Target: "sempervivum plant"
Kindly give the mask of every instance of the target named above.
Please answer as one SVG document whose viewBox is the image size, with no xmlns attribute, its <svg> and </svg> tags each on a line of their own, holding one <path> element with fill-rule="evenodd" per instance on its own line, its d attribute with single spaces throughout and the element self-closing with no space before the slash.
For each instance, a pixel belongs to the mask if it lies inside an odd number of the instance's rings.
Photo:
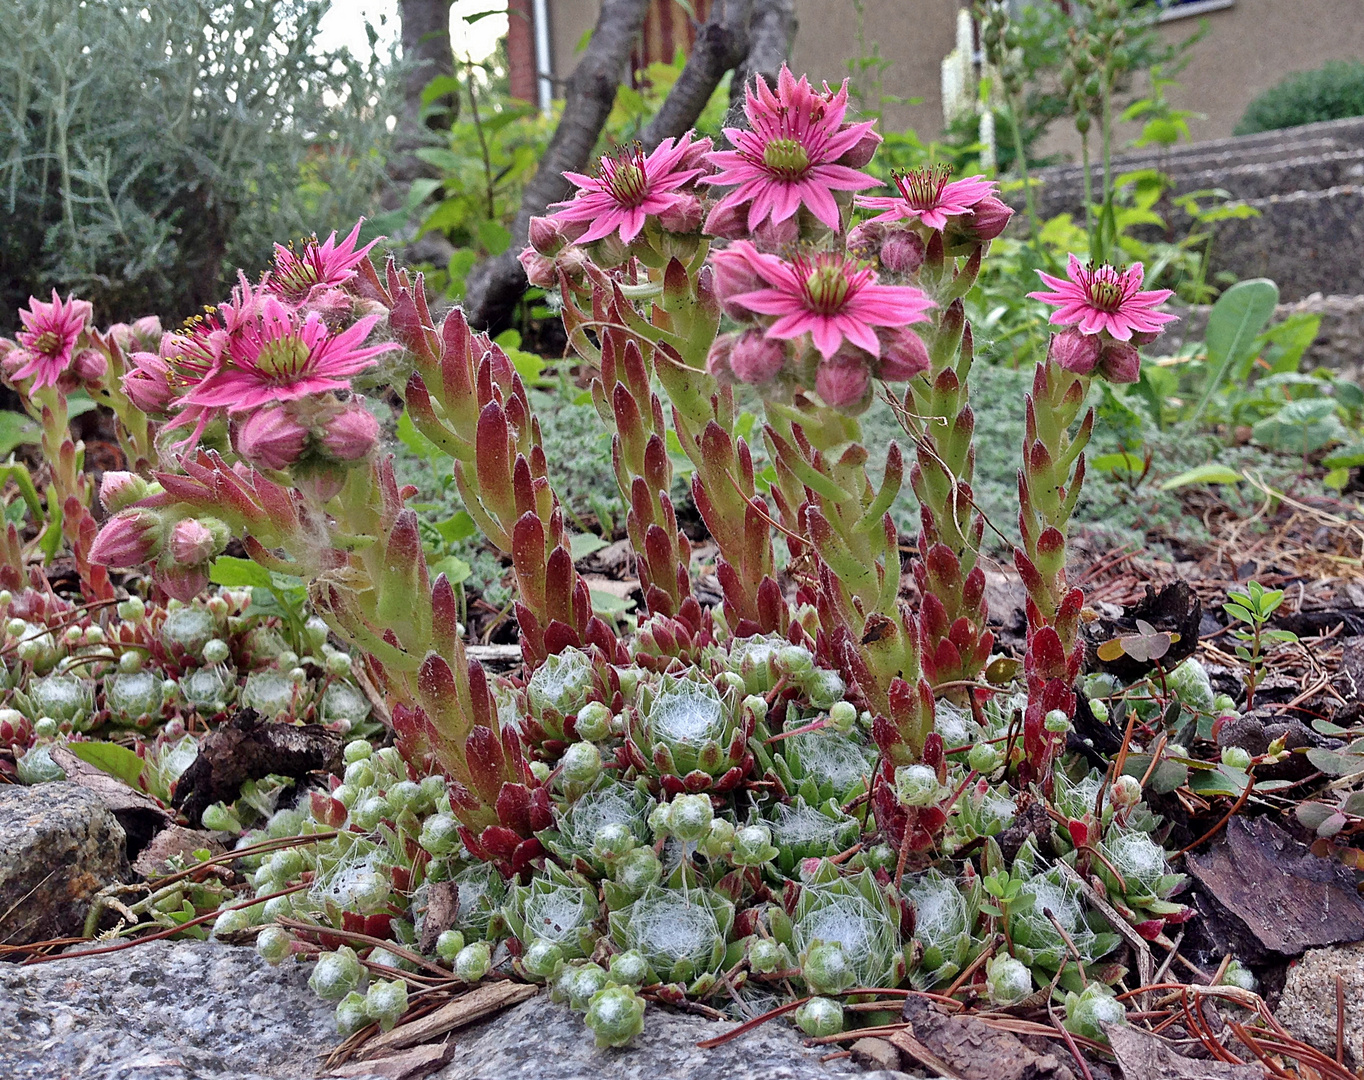
<svg viewBox="0 0 1364 1080">
<path fill-rule="evenodd" d="M 372 263 L 361 231 L 278 250 L 274 264 L 180 331 L 97 332 L 80 302 L 35 303 L 0 364 L 41 427 L 63 518 L 0 531 L 1 733 L 24 780 L 52 778 L 54 741 L 107 733 L 144 764 L 137 783 L 168 796 L 202 732 L 248 706 L 265 723 L 319 722 L 348 737 L 336 774 L 306 782 L 261 776 L 203 812 L 203 825 L 281 849 L 242 848 L 236 890 L 250 901 L 218 916 L 219 935 L 259 924 L 262 957 L 319 956 L 312 979 L 346 1031 L 396 1024 L 426 978 L 409 966 L 420 945 L 456 979 L 533 978 L 580 1012 L 602 1046 L 621 1046 L 639 1032 L 647 1001 L 707 997 L 715 1007 L 765 1008 L 796 992 L 805 1031 L 829 1035 L 875 1015 L 842 1006 L 847 991 L 935 986 L 959 978 L 991 934 L 1005 942 L 968 988 L 1002 1004 L 1081 987 L 1072 949 L 1098 983 L 1122 967 L 1099 964 L 1120 942 L 1050 859 L 1066 858 L 1134 923 L 1167 917 L 1172 888 L 1136 778 L 1082 780 L 1064 753 L 1080 665 L 1080 592 L 1065 580 L 1065 543 L 1093 418 L 1080 419 L 1092 376 L 1122 381 L 1162 319 L 1134 269 L 1075 269 L 1043 297 L 1061 327 L 1029 397 L 1017 560 L 1030 603 L 1022 679 L 1010 687 L 980 682 L 992 649 L 979 555 L 984 523 L 973 502 L 972 334 L 963 300 L 1009 215 L 988 179 L 921 169 L 878 196 L 866 167 L 880 141 L 869 122 L 849 118 L 847 87 L 818 87 L 783 70 L 775 88 L 756 83 L 725 151 L 692 136 L 607 158 L 550 217 L 534 220 L 522 266 L 556 299 L 609 439 L 644 609 L 629 633 L 605 622 L 578 567 L 532 393 L 511 355 L 457 311 L 437 317 L 420 274 Z M 413 489 L 399 484 L 364 391 L 399 386 L 411 424 L 449 461 L 455 489 L 489 548 L 511 563 L 520 666 L 488 672 L 466 651 L 461 593 L 429 564 Z M 81 387 L 111 410 L 129 466 L 100 485 L 101 527 L 68 424 L 66 396 Z M 884 387 L 901 403 L 911 448 L 891 443 L 873 479 L 857 416 Z M 81 597 L 59 598 L 24 559 L 69 544 Z M 671 499 L 679 453 L 689 465 L 688 494 L 714 546 L 694 549 Z M 996 839 L 1018 817 L 1035 837 L 1008 867 Z M 892 516 L 906 477 L 921 506 L 917 523 Z M 735 392 L 760 397 L 761 421 L 742 415 Z M 426 933 L 453 893 L 458 902 L 437 935 Z"/>
</svg>

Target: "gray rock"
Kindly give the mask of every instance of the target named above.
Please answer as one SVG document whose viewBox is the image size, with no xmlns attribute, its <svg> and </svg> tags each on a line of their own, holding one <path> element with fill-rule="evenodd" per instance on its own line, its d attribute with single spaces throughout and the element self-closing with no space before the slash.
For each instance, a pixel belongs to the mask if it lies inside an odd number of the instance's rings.
<svg viewBox="0 0 1364 1080">
<path fill-rule="evenodd" d="M 124 830 L 97 796 L 72 782 L 54 782 L 27 787 L 15 785 L 0 786 L 0 941 L 23 943 L 80 933 L 92 894 L 127 873 Z"/>
<path fill-rule="evenodd" d="M 83 957 L 77 953 L 49 963 L 19 967 L 0 965 L 0 1075 L 12 1080 L 249 1080 L 302 1080 L 316 1075 L 322 1055 L 338 1042 L 332 1007 L 307 988 L 308 966 L 288 964 L 273 969 L 250 949 L 205 942 L 156 941 L 111 954 Z"/>
<path fill-rule="evenodd" d="M 840 1049 L 836 1046 L 802 1047 L 800 1033 L 784 1018 L 775 1019 L 721 1046 L 706 1051 L 695 1044 L 724 1032 L 732 1026 L 650 1005 L 645 1014 L 645 1030 L 625 1049 L 598 1049 L 581 1016 L 541 995 L 464 1034 L 454 1062 L 437 1075 L 438 1080 L 583 1080 L 590 1077 L 594 1080 L 705 1080 L 733 1077 L 749 1080 L 834 1080 L 845 1077 L 883 1080 L 892 1073 L 867 1073 L 846 1058 L 822 1064 L 819 1057 Z"/>
<path fill-rule="evenodd" d="M 1344 1058 L 1347 1066 L 1356 1070 L 1364 1066 L 1364 942 L 1352 945 L 1310 950 L 1289 970 L 1285 987 L 1275 1015 L 1281 1024 L 1297 1037 L 1333 1057 L 1336 1051 L 1337 998 L 1336 977 L 1341 976 L 1344 990 L 1345 1034 Z"/>
</svg>

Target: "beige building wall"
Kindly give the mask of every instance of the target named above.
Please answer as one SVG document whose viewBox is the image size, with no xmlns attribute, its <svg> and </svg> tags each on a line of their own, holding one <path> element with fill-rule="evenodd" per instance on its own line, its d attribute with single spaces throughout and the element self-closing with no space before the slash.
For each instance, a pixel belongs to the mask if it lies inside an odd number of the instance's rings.
<svg viewBox="0 0 1364 1080">
<path fill-rule="evenodd" d="M 1292 72 L 1315 68 L 1332 59 L 1364 59 L 1364 0 L 1235 0 L 1225 7 L 1222 0 L 1208 0 L 1200 16 L 1171 18 L 1161 26 L 1162 35 L 1172 42 L 1187 38 L 1205 18 L 1211 29 L 1192 49 L 1189 62 L 1178 76 L 1181 85 L 1169 94 L 1172 105 L 1205 114 L 1189 122 L 1194 140 L 1229 136 L 1250 100 Z M 863 0 L 860 20 L 855 0 L 796 0 L 799 25 L 792 61 L 793 69 L 832 83 L 847 76 L 849 60 L 877 50 L 890 64 L 881 75 L 883 95 L 922 99 L 918 105 L 886 105 L 885 124 L 891 129 L 913 128 L 927 141 L 941 130 L 940 60 L 955 44 L 955 18 L 961 0 Z M 576 49 L 595 21 L 600 0 L 550 0 L 552 39 L 556 77 L 565 77 L 576 63 Z M 1064 120 L 1056 122 L 1046 141 L 1047 150 L 1078 157 L 1079 138 Z M 1138 134 L 1133 126 L 1118 132 L 1118 147 Z M 1143 96 L 1146 87 L 1134 84 L 1128 98 Z"/>
</svg>

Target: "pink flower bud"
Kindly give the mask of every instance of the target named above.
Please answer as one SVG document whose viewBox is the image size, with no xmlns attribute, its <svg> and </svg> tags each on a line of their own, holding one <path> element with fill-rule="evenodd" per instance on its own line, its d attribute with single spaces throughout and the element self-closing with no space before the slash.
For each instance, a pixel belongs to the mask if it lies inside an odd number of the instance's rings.
<svg viewBox="0 0 1364 1080">
<path fill-rule="evenodd" d="M 335 331 L 344 326 L 351 318 L 354 306 L 352 296 L 343 289 L 334 287 L 323 289 L 313 289 L 308 298 L 300 307 L 300 311 L 306 315 L 314 313 L 320 316 L 328 328 Z"/>
<path fill-rule="evenodd" d="M 774 223 L 770 217 L 764 219 L 752 233 L 753 243 L 761 250 L 768 252 L 780 252 L 795 245 L 800 239 L 798 217 L 794 215 L 779 223 Z"/>
<path fill-rule="evenodd" d="M 740 321 L 752 321 L 753 313 L 745 307 L 731 302 L 731 298 L 756 291 L 763 287 L 763 282 L 743 252 L 727 250 L 718 252 L 712 256 L 713 282 L 714 291 L 726 314 Z"/>
<path fill-rule="evenodd" d="M 163 548 L 164 530 L 162 519 L 155 511 L 147 509 L 128 509 L 117 514 L 104 524 L 91 547 L 89 554 L 90 562 L 124 569 L 141 565 L 156 555 Z"/>
<path fill-rule="evenodd" d="M 592 260 L 600 267 L 608 269 L 621 265 L 630 257 L 630 246 L 622 242 L 618 231 L 588 245 Z"/>
<path fill-rule="evenodd" d="M 142 348 L 149 349 L 157 347 L 163 335 L 163 329 L 159 317 L 155 315 L 150 315 L 139 318 L 132 323 L 130 329 L 136 341 Z"/>
<path fill-rule="evenodd" d="M 1014 213 L 1013 209 L 999 199 L 993 196 L 987 196 L 972 207 L 972 215 L 963 225 L 980 241 L 985 242 L 996 238 L 1002 234 Z"/>
<path fill-rule="evenodd" d="M 736 205 L 721 201 L 709 212 L 702 231 L 712 236 L 725 239 L 738 239 L 747 237 L 750 232 L 747 221 L 748 213 L 748 204 Z"/>
<path fill-rule="evenodd" d="M 91 383 L 98 382 L 108 370 L 108 362 L 104 355 L 96 349 L 87 348 L 78 352 L 75 356 L 72 363 L 71 372 L 77 380 Z"/>
<path fill-rule="evenodd" d="M 4 374 L 11 377 L 31 359 L 31 355 L 25 349 L 6 339 L 0 347 L 0 370 L 3 370 Z"/>
<path fill-rule="evenodd" d="M 146 497 L 149 487 L 146 481 L 135 473 L 124 471 L 105 471 L 101 479 L 99 495 L 101 504 L 111 513 L 116 513 Z"/>
<path fill-rule="evenodd" d="M 901 274 L 912 274 L 917 272 L 924 262 L 926 251 L 924 241 L 916 234 L 907 230 L 897 229 L 888 232 L 880 250 L 881 266 L 889 272 Z"/>
<path fill-rule="evenodd" d="M 877 333 L 881 343 L 881 356 L 878 371 L 879 378 L 889 381 L 902 381 L 928 371 L 931 366 L 929 354 L 925 344 L 916 332 L 906 326 Z"/>
<path fill-rule="evenodd" d="M 361 405 L 354 404 L 327 422 L 321 442 L 326 453 L 335 460 L 347 462 L 358 461 L 367 457 L 379 442 L 380 430 L 377 419 Z"/>
<path fill-rule="evenodd" d="M 1104 345 L 1099 357 L 1099 369 L 1104 378 L 1115 384 L 1135 383 L 1140 377 L 1140 357 L 1137 349 L 1129 343 L 1112 341 Z"/>
<path fill-rule="evenodd" d="M 1131 344 L 1138 347 L 1144 346 L 1156 340 L 1163 331 L 1163 327 L 1162 330 L 1152 331 L 1133 331 L 1131 339 Z"/>
<path fill-rule="evenodd" d="M 860 356 L 854 355 L 848 350 L 841 350 L 830 359 L 820 364 L 816 375 L 815 389 L 826 404 L 833 408 L 843 410 L 853 410 L 867 399 L 870 393 L 871 377 L 867 365 Z"/>
<path fill-rule="evenodd" d="M 125 323 L 116 323 L 109 326 L 106 332 L 106 336 L 114 341 L 124 352 L 129 351 L 135 347 L 135 339 L 132 327 Z"/>
<path fill-rule="evenodd" d="M 708 136 L 691 141 L 686 150 L 675 166 L 678 171 L 685 171 L 699 169 L 709 174 L 715 171 L 709 157 L 714 148 L 712 140 Z"/>
<path fill-rule="evenodd" d="M 288 409 L 281 407 L 257 409 L 235 430 L 234 447 L 241 457 L 252 464 L 265 469 L 286 470 L 296 463 L 303 452 L 308 433 L 307 428 L 294 417 Z"/>
<path fill-rule="evenodd" d="M 861 169 L 871 161 L 878 147 L 883 140 L 881 136 L 873 131 L 869 131 L 851 148 L 838 159 L 837 164 L 855 169 Z M 852 124 L 846 123 L 840 126 L 840 131 L 847 129 Z"/>
<path fill-rule="evenodd" d="M 207 563 L 188 566 L 175 565 L 157 568 L 155 576 L 158 585 L 172 598 L 188 603 L 207 588 L 209 584 L 209 567 Z"/>
<path fill-rule="evenodd" d="M 722 380 L 731 380 L 735 377 L 730 365 L 730 360 L 737 337 L 735 334 L 721 334 L 715 339 L 708 352 L 706 363 L 706 370 L 712 376 Z"/>
<path fill-rule="evenodd" d="M 122 389 L 135 406 L 144 412 L 155 415 L 166 411 L 176 396 L 171 386 L 171 369 L 163 358 L 148 352 L 136 352 L 129 358 L 132 366 L 124 377 Z"/>
<path fill-rule="evenodd" d="M 859 223 L 848 232 L 846 244 L 849 254 L 859 259 L 869 261 L 879 253 L 887 230 L 882 224 L 868 221 Z"/>
<path fill-rule="evenodd" d="M 581 279 L 587 271 L 590 261 L 581 247 L 570 245 L 558 254 L 554 260 L 553 266 L 574 281 Z"/>
<path fill-rule="evenodd" d="M 1100 341 L 1098 335 L 1084 334 L 1074 328 L 1052 335 L 1049 348 L 1050 357 L 1061 367 L 1076 374 L 1087 375 L 1092 372 L 1099 357 Z"/>
<path fill-rule="evenodd" d="M 531 285 L 542 288 L 553 288 L 557 283 L 554 260 L 538 252 L 532 247 L 527 247 L 519 254 L 518 259 Z"/>
<path fill-rule="evenodd" d="M 187 518 L 176 523 L 171 529 L 169 543 L 169 554 L 175 563 L 186 566 L 194 566 L 208 561 L 215 553 L 215 538 L 212 531 L 202 522 L 193 518 Z"/>
<path fill-rule="evenodd" d="M 540 255 L 553 257 L 566 243 L 563 231 L 558 221 L 552 217 L 539 216 L 531 218 L 528 229 L 529 245 Z"/>
<path fill-rule="evenodd" d="M 658 220 L 661 227 L 668 232 L 678 234 L 689 234 L 697 232 L 700 228 L 704 214 L 701 202 L 695 195 L 683 194 L 678 196 L 670 207 L 659 213 Z"/>
<path fill-rule="evenodd" d="M 729 365 L 735 377 L 744 383 L 755 384 L 766 383 L 781 371 L 786 359 L 785 347 L 780 341 L 768 338 L 761 330 L 748 330 L 739 337 L 729 358 Z"/>
</svg>

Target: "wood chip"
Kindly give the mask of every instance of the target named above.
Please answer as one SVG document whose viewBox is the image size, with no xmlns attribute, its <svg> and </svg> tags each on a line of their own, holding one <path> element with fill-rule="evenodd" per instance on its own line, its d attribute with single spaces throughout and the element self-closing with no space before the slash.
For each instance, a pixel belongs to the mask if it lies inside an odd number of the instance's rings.
<svg viewBox="0 0 1364 1080">
<path fill-rule="evenodd" d="M 899 1070 L 901 1066 L 901 1055 L 899 1049 L 886 1039 L 880 1038 L 864 1037 L 853 1043 L 850 1049 L 852 1059 L 858 1064 L 869 1070 Z"/>
<path fill-rule="evenodd" d="M 1036 1052 L 1010 1032 L 997 1030 L 976 1017 L 946 1015 L 920 998 L 910 997 L 904 1005 L 903 1016 L 912 1029 L 894 1033 L 888 1037 L 892 1044 L 940 1076 L 964 1080 L 1075 1080 L 1073 1073 L 1056 1053 Z"/>
<path fill-rule="evenodd" d="M 452 1000 L 437 1010 L 410 1023 L 399 1026 L 372 1039 L 361 1048 L 360 1055 L 366 1061 L 391 1050 L 407 1048 L 427 1042 L 447 1032 L 467 1026 L 534 997 L 541 989 L 534 985 L 503 981 L 481 985 Z"/>
<path fill-rule="evenodd" d="M 1128 1024 L 1105 1024 L 1104 1028 L 1125 1080 L 1263 1080 L 1264 1072 L 1257 1064 L 1237 1064 L 1208 1060 L 1196 1060 L 1178 1054 L 1164 1039 Z"/>
<path fill-rule="evenodd" d="M 411 1048 L 389 1056 L 339 1065 L 318 1075 L 325 1077 L 336 1077 L 343 1078 L 381 1076 L 391 1080 L 420 1080 L 441 1068 L 452 1059 L 456 1045 L 453 1040 L 438 1044 L 434 1043 Z"/>
<path fill-rule="evenodd" d="M 896 1048 L 918 1063 L 927 1067 L 941 1077 L 951 1080 L 960 1080 L 959 1075 L 944 1061 L 907 1031 L 902 1030 L 891 1034 L 888 1041 Z"/>
</svg>

